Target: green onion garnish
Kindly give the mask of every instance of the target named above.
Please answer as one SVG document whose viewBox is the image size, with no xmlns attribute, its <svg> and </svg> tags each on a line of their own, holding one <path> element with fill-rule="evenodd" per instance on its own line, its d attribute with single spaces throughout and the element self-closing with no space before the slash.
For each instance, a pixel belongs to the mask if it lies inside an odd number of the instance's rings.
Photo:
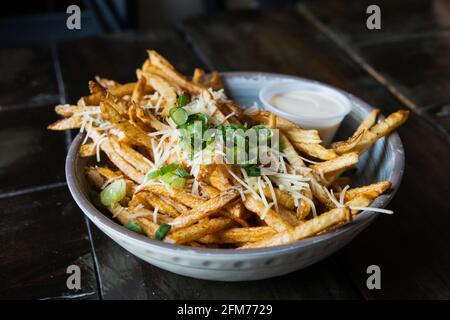
<svg viewBox="0 0 450 320">
<path fill-rule="evenodd" d="M 185 124 L 188 119 L 188 115 L 187 111 L 180 107 L 176 107 L 178 108 L 172 108 L 169 113 L 171 119 L 179 126 Z"/>
<path fill-rule="evenodd" d="M 106 187 L 100 194 L 100 199 L 101 203 L 105 206 L 108 206 L 116 203 L 120 201 L 125 197 L 126 193 L 126 183 L 124 179 L 120 179 L 115 181 Z"/>
<path fill-rule="evenodd" d="M 164 166 L 159 169 L 161 175 L 163 175 L 167 173 L 175 171 L 178 167 L 178 163 L 175 162 L 168 165 Z"/>
<path fill-rule="evenodd" d="M 182 107 L 183 107 L 188 104 L 189 100 L 188 96 L 184 94 L 180 94 L 182 95 L 179 95 L 177 103 L 177 107 L 181 108 Z"/>
<path fill-rule="evenodd" d="M 139 234 L 145 234 L 141 227 L 137 223 L 130 221 L 124 226 L 131 231 L 135 232 Z"/>
<path fill-rule="evenodd" d="M 248 175 L 251 177 L 257 177 L 261 176 L 261 169 L 258 167 L 254 165 L 255 166 L 251 166 L 247 168 Z"/>
<path fill-rule="evenodd" d="M 185 187 L 187 179 L 179 176 L 178 175 L 173 173 L 174 172 L 169 172 L 161 176 L 161 180 L 170 185 L 172 188 L 177 189 L 181 189 Z"/>
<path fill-rule="evenodd" d="M 176 169 L 175 173 L 179 176 L 183 178 L 188 178 L 190 176 L 188 172 L 182 168 L 177 168 L 179 169 Z"/>
<path fill-rule="evenodd" d="M 161 175 L 161 171 L 159 170 L 154 170 L 156 171 L 152 171 L 147 174 L 146 178 L 149 180 L 155 179 L 156 178 L 160 176 Z"/>
<path fill-rule="evenodd" d="M 158 240 L 163 240 L 166 235 L 170 230 L 171 229 L 171 225 L 163 223 L 159 226 L 159 227 L 155 233 L 155 239 Z"/>
</svg>

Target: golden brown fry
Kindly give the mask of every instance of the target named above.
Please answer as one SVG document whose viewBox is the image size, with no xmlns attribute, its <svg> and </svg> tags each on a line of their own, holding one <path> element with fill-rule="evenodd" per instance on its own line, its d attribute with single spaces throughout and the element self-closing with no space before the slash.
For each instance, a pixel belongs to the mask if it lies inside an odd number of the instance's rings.
<svg viewBox="0 0 450 320">
<path fill-rule="evenodd" d="M 303 143 L 292 141 L 291 141 L 294 147 L 298 150 L 311 157 L 312 157 L 323 160 L 330 160 L 335 158 L 339 155 L 332 149 L 328 149 L 317 143 Z"/>
<path fill-rule="evenodd" d="M 365 195 L 374 199 L 383 193 L 387 190 L 390 189 L 391 185 L 390 181 L 380 181 L 380 182 L 368 185 L 362 187 L 354 188 L 347 190 L 345 194 L 345 202 L 349 201 L 353 199 L 359 195 Z"/>
<path fill-rule="evenodd" d="M 275 236 L 276 232 L 273 228 L 269 227 L 245 227 L 241 228 L 233 228 L 213 233 L 198 239 L 199 242 L 207 244 L 215 243 L 218 244 L 232 244 L 237 243 L 256 242 L 268 237 Z"/>
<path fill-rule="evenodd" d="M 114 150 L 128 162 L 134 167 L 140 171 L 145 174 L 149 172 L 152 169 L 153 165 L 151 161 L 125 143 L 120 143 L 116 137 L 110 137 L 110 142 Z"/>
<path fill-rule="evenodd" d="M 162 109 L 162 113 L 164 116 L 168 116 L 170 109 L 176 106 L 177 96 L 175 88 L 171 86 L 168 82 L 158 75 L 153 73 L 137 70 L 137 74 L 138 78 L 145 77 L 148 84 L 155 89 L 158 93 L 164 97 L 165 103 Z"/>
<path fill-rule="evenodd" d="M 218 72 L 217 71 L 213 71 L 210 76 L 208 80 L 206 81 L 205 86 L 214 90 L 219 90 L 223 88 L 223 84 L 220 76 Z"/>
<path fill-rule="evenodd" d="M 99 77 L 101 76 L 96 75 L 95 78 L 96 82 L 105 89 L 106 89 L 120 85 L 121 84 L 113 80 L 105 78 Z"/>
<path fill-rule="evenodd" d="M 249 210 L 257 214 L 260 218 L 264 218 L 264 222 L 266 223 L 278 232 L 283 232 L 292 229 L 292 226 L 288 223 L 275 211 L 271 209 L 268 209 L 266 215 L 264 216 L 265 207 L 263 203 L 252 196 L 247 196 L 247 197 L 244 203 L 245 207 Z"/>
<path fill-rule="evenodd" d="M 205 203 L 205 200 L 197 196 L 192 195 L 191 193 L 184 190 L 177 189 L 169 190 L 164 186 L 158 185 L 153 185 L 149 186 L 146 186 L 144 189 L 159 195 L 161 195 L 175 199 L 180 202 L 184 205 L 193 208 L 197 207 Z"/>
<path fill-rule="evenodd" d="M 350 152 L 352 153 L 347 153 L 340 156 L 331 160 L 326 161 L 310 166 L 313 170 L 317 177 L 322 179 L 324 185 L 329 185 L 326 174 L 331 173 L 337 171 L 342 171 L 347 169 L 354 165 L 358 162 L 359 158 L 358 153 L 354 152 Z"/>
<path fill-rule="evenodd" d="M 51 124 L 46 128 L 50 130 L 60 131 L 73 129 L 80 128 L 82 123 L 82 116 L 80 115 L 81 116 L 75 115 L 77 116 L 72 116 L 69 118 L 62 119 L 55 122 Z"/>
<path fill-rule="evenodd" d="M 239 249 L 254 248 L 286 244 L 306 238 L 314 235 L 323 230 L 341 222 L 350 221 L 351 219 L 351 214 L 348 207 L 343 207 L 341 208 L 336 208 L 326 212 L 317 217 L 307 221 L 305 223 L 301 224 L 294 229 L 276 235 L 254 243 L 249 243 L 241 247 Z"/>
<path fill-rule="evenodd" d="M 96 155 L 96 148 L 94 143 L 89 143 L 81 146 L 79 151 L 80 157 L 91 157 Z"/>
<path fill-rule="evenodd" d="M 166 236 L 164 240 L 165 242 L 174 243 L 180 244 L 197 240 L 207 235 L 230 227 L 234 225 L 234 221 L 226 217 L 219 217 L 217 218 L 209 219 L 205 219 L 196 224 L 189 226 L 185 228 L 179 229 L 172 231 Z"/>
<path fill-rule="evenodd" d="M 204 74 L 205 74 L 203 69 L 199 68 L 195 68 L 192 78 L 193 83 L 202 84 L 204 80 Z"/>
<path fill-rule="evenodd" d="M 147 51 L 148 52 L 151 65 L 159 69 L 160 69 L 162 75 L 169 80 L 173 82 L 182 89 L 190 93 L 198 94 L 205 88 L 201 85 L 190 81 L 177 71 L 175 69 L 171 64 L 154 50 Z"/>
<path fill-rule="evenodd" d="M 172 221 L 173 230 L 182 228 L 187 227 L 217 212 L 221 209 L 226 205 L 239 196 L 239 194 L 237 190 L 232 189 L 221 193 L 215 197 L 210 199 L 206 201 L 200 205 L 193 208 L 189 213 L 181 215 Z"/>
</svg>

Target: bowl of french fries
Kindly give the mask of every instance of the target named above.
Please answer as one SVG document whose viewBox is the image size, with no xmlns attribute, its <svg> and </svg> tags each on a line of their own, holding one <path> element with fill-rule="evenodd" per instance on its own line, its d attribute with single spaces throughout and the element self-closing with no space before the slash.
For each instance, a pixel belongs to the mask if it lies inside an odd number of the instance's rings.
<svg viewBox="0 0 450 320">
<path fill-rule="evenodd" d="M 183 275 L 204 279 L 226 281 L 256 280 L 285 274 L 305 267 L 325 258 L 346 244 L 371 223 L 379 213 L 393 213 L 385 208 L 399 186 L 404 166 L 404 156 L 401 142 L 394 130 L 407 120 L 408 112 L 401 110 L 384 117 L 362 100 L 342 91 L 352 102 L 352 111 L 343 121 L 336 141 L 328 147 L 324 146 L 317 130 L 304 128 L 260 108 L 257 94 L 263 86 L 276 81 L 312 81 L 302 78 L 268 73 L 236 72 L 207 74 L 201 69 L 196 69 L 191 77 L 186 77 L 157 52 L 149 51 L 149 57 L 136 72 L 137 81 L 125 83 L 98 77 L 89 82 L 89 95 L 82 97 L 75 105 L 57 105 L 54 110 L 64 118 L 48 126 L 52 130 L 80 129 L 67 155 L 66 172 L 69 189 L 80 208 L 95 225 L 117 243 L 136 256 L 158 267 Z"/>
</svg>

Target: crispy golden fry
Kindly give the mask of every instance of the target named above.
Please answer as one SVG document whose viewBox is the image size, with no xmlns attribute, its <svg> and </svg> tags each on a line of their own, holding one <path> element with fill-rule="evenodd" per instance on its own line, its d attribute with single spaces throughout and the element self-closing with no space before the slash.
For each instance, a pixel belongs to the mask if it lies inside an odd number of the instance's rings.
<svg viewBox="0 0 450 320">
<path fill-rule="evenodd" d="M 243 227 L 241 228 L 233 228 L 221 231 L 204 236 L 198 239 L 199 242 L 207 244 L 215 243 L 218 244 L 233 244 L 259 241 L 265 238 L 273 236 L 277 233 L 273 228 L 269 227 Z"/>
<path fill-rule="evenodd" d="M 382 181 L 380 182 L 361 187 L 355 188 L 350 189 L 346 191 L 345 196 L 345 201 L 349 201 L 353 199 L 359 195 L 365 195 L 369 197 L 375 198 L 382 194 L 387 190 L 391 189 L 391 185 L 390 181 Z"/>
<path fill-rule="evenodd" d="M 397 128 L 406 121 L 409 115 L 409 111 L 401 110 L 391 114 L 384 120 L 376 124 L 368 130 L 365 130 L 361 138 L 351 151 L 362 153 L 363 152 L 379 139 L 387 135 Z M 348 147 L 343 150 L 338 147 L 336 150 L 337 153 L 348 152 Z"/>
<path fill-rule="evenodd" d="M 323 160 L 330 160 L 335 158 L 338 156 L 336 152 L 332 149 L 328 149 L 317 143 L 302 143 L 291 141 L 294 147 L 298 150 L 311 157 L 312 157 Z"/>
<path fill-rule="evenodd" d="M 145 77 L 141 77 L 138 81 L 132 92 L 131 99 L 133 102 L 137 103 L 142 100 L 145 94 L 146 83 L 146 79 Z"/>
<path fill-rule="evenodd" d="M 87 143 L 89 144 L 85 144 L 80 147 L 79 153 L 81 157 L 91 157 L 96 155 L 96 148 L 94 143 Z"/>
<path fill-rule="evenodd" d="M 213 89 L 214 90 L 219 90 L 223 88 L 223 84 L 219 74 L 217 71 L 213 71 L 210 76 L 208 80 L 206 81 L 205 86 L 209 88 L 209 87 Z"/>
<path fill-rule="evenodd" d="M 228 173 L 224 170 L 223 169 L 223 165 L 217 165 L 215 169 L 211 174 L 209 178 L 211 185 L 217 189 L 221 191 L 225 191 L 233 186 L 230 181 Z"/>
<path fill-rule="evenodd" d="M 338 152 L 336 153 L 342 154 L 350 152 L 355 149 L 355 148 L 364 136 L 365 130 L 363 130 L 358 133 L 356 131 L 355 134 L 347 140 L 345 141 L 336 142 L 332 144 L 332 148 Z"/>
<path fill-rule="evenodd" d="M 247 196 L 247 197 L 244 203 L 245 207 L 250 211 L 255 212 L 261 219 L 262 217 L 265 223 L 266 223 L 278 232 L 283 232 L 292 229 L 292 226 L 288 223 L 275 211 L 271 209 L 268 209 L 266 214 L 264 217 L 263 215 L 265 207 L 263 203 L 252 196 Z"/>
<path fill-rule="evenodd" d="M 153 165 L 151 161 L 125 143 L 120 143 L 116 137 L 110 137 L 110 142 L 114 150 L 128 162 L 134 167 L 140 171 L 145 174 L 149 172 L 152 169 Z"/>
<path fill-rule="evenodd" d="M 278 188 L 274 188 L 274 191 L 278 204 L 284 207 L 289 210 L 294 210 L 296 206 L 295 207 L 295 202 L 293 196 L 290 194 L 286 192 L 282 191 Z M 266 185 L 263 189 L 264 194 L 268 199 L 273 200 L 272 194 L 270 190 L 269 186 Z"/>
<path fill-rule="evenodd" d="M 180 244 L 189 242 L 194 241 L 201 238 L 205 236 L 230 227 L 234 225 L 233 220 L 225 217 L 219 217 L 217 218 L 209 219 L 205 219 L 196 224 L 192 225 L 188 227 L 171 231 L 164 241 L 171 243 L 176 243 Z"/>
<path fill-rule="evenodd" d="M 192 78 L 193 83 L 202 84 L 204 80 L 204 75 L 205 73 L 203 69 L 199 68 L 195 68 Z"/>
<path fill-rule="evenodd" d="M 193 208 L 189 213 L 181 215 L 172 221 L 172 225 L 174 230 L 186 227 L 191 225 L 217 212 L 233 200 L 239 196 L 238 190 L 229 190 L 224 192 L 223 192 L 216 196 Z"/>
<path fill-rule="evenodd" d="M 143 217 L 140 217 L 136 219 L 139 225 L 143 230 L 148 237 L 150 238 L 154 238 L 154 236 L 159 227 L 159 225 L 154 223 L 148 219 L 147 219 Z"/>
<path fill-rule="evenodd" d="M 139 193 L 141 194 L 145 197 L 145 201 L 154 208 L 158 208 L 161 213 L 166 214 L 172 217 L 176 217 L 180 215 L 181 213 L 177 211 L 174 207 L 167 202 L 162 199 L 157 195 L 149 192 L 144 192 L 146 193 Z"/>
<path fill-rule="evenodd" d="M 312 165 L 313 172 L 322 180 L 322 184 L 327 185 L 329 184 L 327 178 L 326 174 L 337 171 L 345 170 L 351 167 L 357 163 L 359 159 L 358 153 L 354 152 L 350 152 L 352 153 L 347 153 L 340 156 L 331 160 L 326 161 Z"/>
<path fill-rule="evenodd" d="M 67 118 L 59 120 L 51 124 L 46 128 L 50 130 L 61 131 L 73 129 L 80 128 L 82 123 L 82 116 L 72 116 L 69 118 Z"/>
<path fill-rule="evenodd" d="M 299 220 L 297 218 L 296 212 L 292 211 L 289 210 L 281 206 L 279 206 L 279 208 L 278 213 L 281 218 L 292 226 L 294 226 L 294 227 L 303 222 Z"/>
<path fill-rule="evenodd" d="M 373 109 L 369 114 L 361 123 L 356 130 L 352 136 L 353 137 L 357 136 L 362 132 L 368 130 L 374 125 L 375 125 L 377 119 L 380 113 L 380 109 Z"/>
<path fill-rule="evenodd" d="M 351 219 L 351 214 L 349 208 L 344 207 L 331 210 L 301 224 L 294 229 L 265 239 L 254 243 L 249 243 L 239 248 L 241 249 L 250 248 L 254 248 L 286 244 L 306 238 L 312 236 L 325 229 L 341 222 L 350 221 Z"/>
<path fill-rule="evenodd" d="M 105 89 L 106 89 L 113 87 L 118 86 L 121 84 L 113 80 L 105 78 L 99 77 L 101 76 L 96 75 L 95 78 L 96 82 Z"/>
<path fill-rule="evenodd" d="M 241 202 L 236 202 L 226 206 L 224 211 L 221 212 L 241 225 L 245 227 L 248 227 L 248 223 L 243 219 L 242 218 L 244 212 L 243 211 L 243 206 Z M 211 186 L 206 184 L 202 184 L 201 188 L 203 192 L 207 195 L 208 198 L 212 198 L 217 196 L 221 193 L 220 192 L 219 190 Z"/>
<path fill-rule="evenodd" d="M 175 199 L 180 202 L 184 205 L 193 208 L 198 207 L 206 202 L 204 200 L 197 196 L 192 195 L 184 190 L 176 189 L 168 190 L 165 186 L 157 185 L 150 185 L 152 186 L 147 186 L 143 189 L 152 192 L 156 194 L 161 195 Z"/>
<path fill-rule="evenodd" d="M 146 82 L 156 90 L 159 94 L 163 96 L 165 100 L 165 104 L 163 107 L 162 112 L 164 116 L 168 116 L 170 109 L 176 106 L 177 96 L 175 89 L 168 82 L 158 75 L 153 73 L 137 70 L 138 78 L 142 77 L 146 77 Z"/>
<path fill-rule="evenodd" d="M 196 83 L 191 82 L 185 77 L 177 71 L 175 69 L 171 64 L 154 50 L 148 51 L 150 61 L 152 66 L 154 66 L 160 70 L 164 77 L 178 85 L 182 89 L 188 92 L 197 94 L 204 90 L 203 86 Z"/>
<path fill-rule="evenodd" d="M 74 115 L 75 114 L 80 114 L 83 112 L 93 113 L 97 113 L 101 112 L 99 107 L 86 106 L 70 105 L 58 105 L 56 106 L 55 107 L 55 112 L 60 115 L 66 117 L 70 117 Z"/>
</svg>

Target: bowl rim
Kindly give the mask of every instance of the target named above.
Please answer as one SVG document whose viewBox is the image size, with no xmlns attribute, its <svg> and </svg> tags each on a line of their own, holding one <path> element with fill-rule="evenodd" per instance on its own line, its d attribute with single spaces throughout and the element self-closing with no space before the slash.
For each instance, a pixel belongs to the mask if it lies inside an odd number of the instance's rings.
<svg viewBox="0 0 450 320">
<path fill-rule="evenodd" d="M 291 252 L 299 249 L 316 245 L 320 242 L 329 240 L 349 231 L 359 223 L 375 218 L 379 213 L 366 210 L 360 213 L 351 221 L 332 231 L 288 244 L 270 247 L 237 250 L 231 249 L 198 248 L 169 243 L 152 239 L 129 230 L 105 215 L 96 208 L 82 191 L 77 179 L 76 170 L 79 159 L 79 148 L 85 135 L 79 132 L 72 142 L 66 157 L 65 170 L 67 183 L 71 194 L 77 204 L 83 212 L 94 224 L 99 223 L 110 230 L 121 235 L 128 240 L 155 250 L 168 250 L 175 254 L 183 254 L 193 256 L 212 256 L 225 258 L 254 257 Z M 385 138 L 387 143 L 393 150 L 394 160 L 393 167 L 388 178 L 392 185 L 390 192 L 382 195 L 373 201 L 371 206 L 383 208 L 391 201 L 399 187 L 403 176 L 405 159 L 403 146 L 397 131 Z M 338 91 L 346 96 L 352 104 L 356 103 L 369 113 L 373 108 L 368 103 L 340 89 L 317 81 L 296 76 L 274 73 L 246 71 L 248 72 L 220 72 L 226 83 L 227 78 L 260 79 L 264 77 L 274 80 L 276 78 L 280 80 L 299 80 L 323 85 Z"/>
</svg>

